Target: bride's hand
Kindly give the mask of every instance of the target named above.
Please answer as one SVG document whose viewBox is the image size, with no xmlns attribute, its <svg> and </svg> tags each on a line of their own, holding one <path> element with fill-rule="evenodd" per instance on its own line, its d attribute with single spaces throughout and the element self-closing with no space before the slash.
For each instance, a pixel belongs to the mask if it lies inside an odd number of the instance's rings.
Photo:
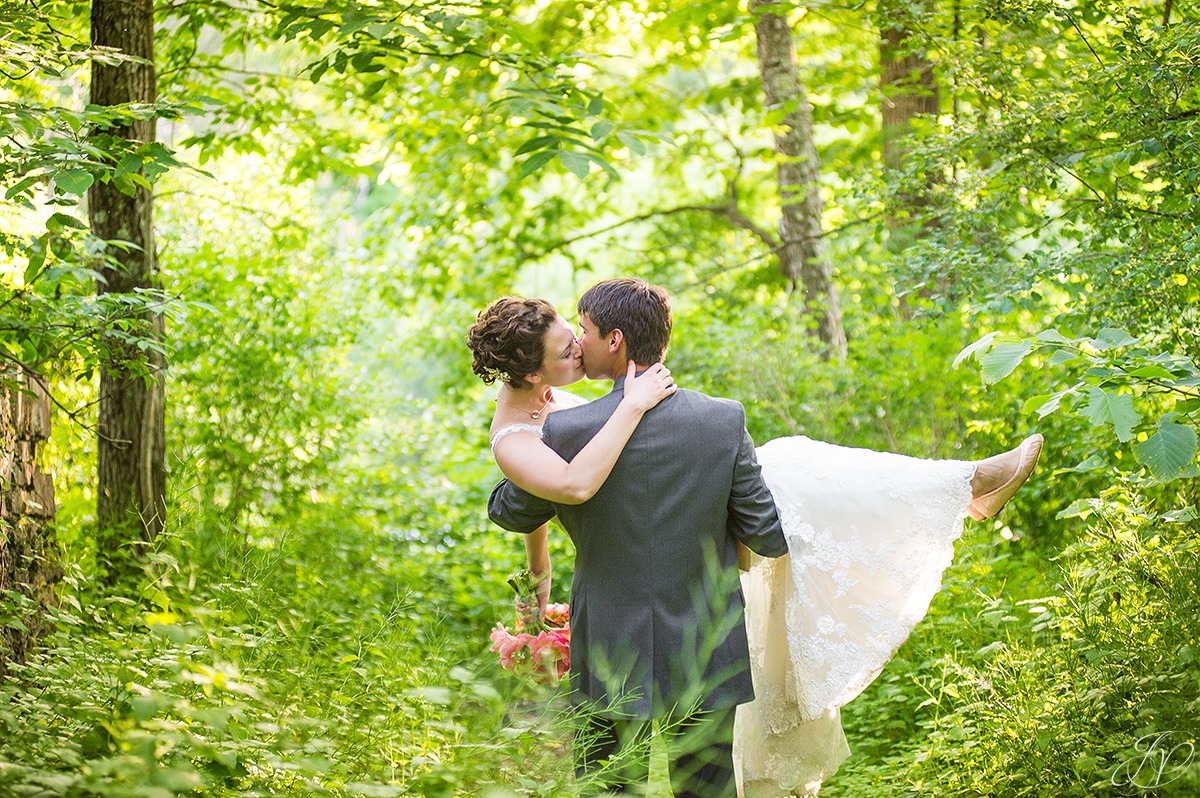
<svg viewBox="0 0 1200 798">
<path fill-rule="evenodd" d="M 631 402 L 635 409 L 644 412 L 657 405 L 661 400 L 675 392 L 676 388 L 669 370 L 661 363 L 657 363 L 648 368 L 640 375 L 635 376 L 636 367 L 634 361 L 629 360 L 624 390 L 625 399 Z"/>
</svg>

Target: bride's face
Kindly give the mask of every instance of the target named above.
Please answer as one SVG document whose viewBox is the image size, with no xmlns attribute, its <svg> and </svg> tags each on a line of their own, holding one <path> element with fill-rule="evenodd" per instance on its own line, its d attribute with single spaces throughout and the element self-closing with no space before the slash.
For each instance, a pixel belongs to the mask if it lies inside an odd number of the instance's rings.
<svg viewBox="0 0 1200 798">
<path fill-rule="evenodd" d="M 581 349 L 571 326 L 560 316 L 546 333 L 543 340 L 544 352 L 542 367 L 538 373 L 543 385 L 554 387 L 565 386 L 578 381 L 584 377 Z"/>
</svg>

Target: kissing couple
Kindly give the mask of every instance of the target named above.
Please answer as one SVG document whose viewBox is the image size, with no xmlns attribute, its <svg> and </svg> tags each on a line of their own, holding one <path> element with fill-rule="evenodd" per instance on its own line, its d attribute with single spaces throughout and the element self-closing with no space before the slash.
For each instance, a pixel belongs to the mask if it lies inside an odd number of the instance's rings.
<svg viewBox="0 0 1200 798">
<path fill-rule="evenodd" d="M 502 297 L 480 312 L 467 337 L 475 372 L 486 383 L 500 382 L 491 429 L 491 450 L 504 475 L 489 499 L 489 517 L 502 528 L 525 534 L 530 571 L 549 575 L 548 522 L 556 515 L 576 548 L 570 602 L 572 702 L 581 709 L 574 750 L 577 780 L 585 794 L 638 791 L 647 779 L 652 723 L 661 731 L 675 798 L 763 798 L 813 794 L 849 753 L 838 710 L 870 684 L 928 609 L 968 515 L 979 520 L 995 515 L 1033 471 L 1043 443 L 1035 434 L 1011 451 L 979 461 L 929 460 L 828 444 L 797 435 L 754 447 L 741 404 L 678 387 L 664 363 L 673 321 L 667 292 L 636 278 L 618 278 L 595 284 L 578 299 L 579 334 L 543 299 Z M 613 381 L 612 392 L 590 403 L 561 389 L 585 377 Z M 548 575 L 539 586 L 538 603 L 544 611 L 549 591 Z"/>
</svg>

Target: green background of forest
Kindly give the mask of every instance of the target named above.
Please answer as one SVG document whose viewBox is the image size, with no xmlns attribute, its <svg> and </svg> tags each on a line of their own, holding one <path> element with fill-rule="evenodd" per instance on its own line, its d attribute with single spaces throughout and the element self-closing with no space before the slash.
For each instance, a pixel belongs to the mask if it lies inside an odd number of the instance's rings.
<svg viewBox="0 0 1200 798">
<path fill-rule="evenodd" d="M 493 391 L 473 376 L 463 335 L 487 301 L 510 292 L 547 297 L 573 322 L 573 298 L 594 281 L 622 273 L 670 289 L 677 319 L 667 362 L 680 385 L 742 400 L 756 442 L 791 434 L 924 457 L 973 458 L 1000 451 L 1038 430 L 1048 445 L 1034 478 L 995 522 L 969 523 L 929 614 L 874 684 L 842 713 L 853 754 L 821 795 L 1197 795 L 1200 769 L 1178 751 L 1152 787 L 1120 786 L 1151 734 L 1194 744 L 1200 716 L 1200 496 L 1197 463 L 1200 261 L 1200 18 L 1189 4 L 1092 0 L 798 4 L 785 6 L 812 115 L 826 238 L 849 349 L 843 359 L 824 357 L 802 302 L 763 241 L 727 211 L 774 231 L 781 213 L 772 140 L 782 111 L 766 107 L 756 65 L 754 19 L 744 3 L 546 2 L 522 4 L 161 4 L 156 13 L 160 151 L 151 152 L 160 287 L 171 299 L 167 323 L 168 524 L 138 579 L 114 588 L 96 575 L 94 406 L 98 349 L 57 337 L 90 308 L 91 290 L 80 211 L 85 184 L 113 175 L 69 120 L 86 109 L 87 3 L 0 3 L 5 58 L 0 350 L 49 376 L 58 408 L 46 462 L 54 469 L 63 578 L 45 645 L 0 684 L 0 792 L 22 796 L 325 795 L 571 795 L 568 729 L 553 691 L 506 674 L 488 650 L 489 629 L 512 618 L 507 576 L 524 564 L 520 538 L 488 524 L 485 499 L 498 474 L 486 446 Z M 883 162 L 879 32 L 902 25 L 939 84 L 940 114 L 913 120 L 899 166 Z M 552 534 L 555 600 L 566 600 L 572 550 L 563 533 Z M 0 597 L 0 624 L 16 621 L 20 594 Z"/>
</svg>

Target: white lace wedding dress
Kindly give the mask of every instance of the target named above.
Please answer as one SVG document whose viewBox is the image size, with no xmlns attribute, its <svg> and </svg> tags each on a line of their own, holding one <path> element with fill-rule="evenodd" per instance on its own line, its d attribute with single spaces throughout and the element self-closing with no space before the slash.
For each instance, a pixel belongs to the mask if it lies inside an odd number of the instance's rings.
<svg viewBox="0 0 1200 798">
<path fill-rule="evenodd" d="M 737 709 L 734 752 L 742 798 L 778 798 L 813 794 L 850 753 L 841 725 L 839 709 L 869 685 L 926 612 L 953 554 L 953 544 L 962 532 L 975 464 L 963 461 L 922 459 L 829 444 L 802 437 L 786 437 L 768 442 L 757 449 L 763 475 L 778 505 L 790 554 L 774 560 L 754 556 L 750 570 L 742 576 L 756 700 Z"/>
</svg>

